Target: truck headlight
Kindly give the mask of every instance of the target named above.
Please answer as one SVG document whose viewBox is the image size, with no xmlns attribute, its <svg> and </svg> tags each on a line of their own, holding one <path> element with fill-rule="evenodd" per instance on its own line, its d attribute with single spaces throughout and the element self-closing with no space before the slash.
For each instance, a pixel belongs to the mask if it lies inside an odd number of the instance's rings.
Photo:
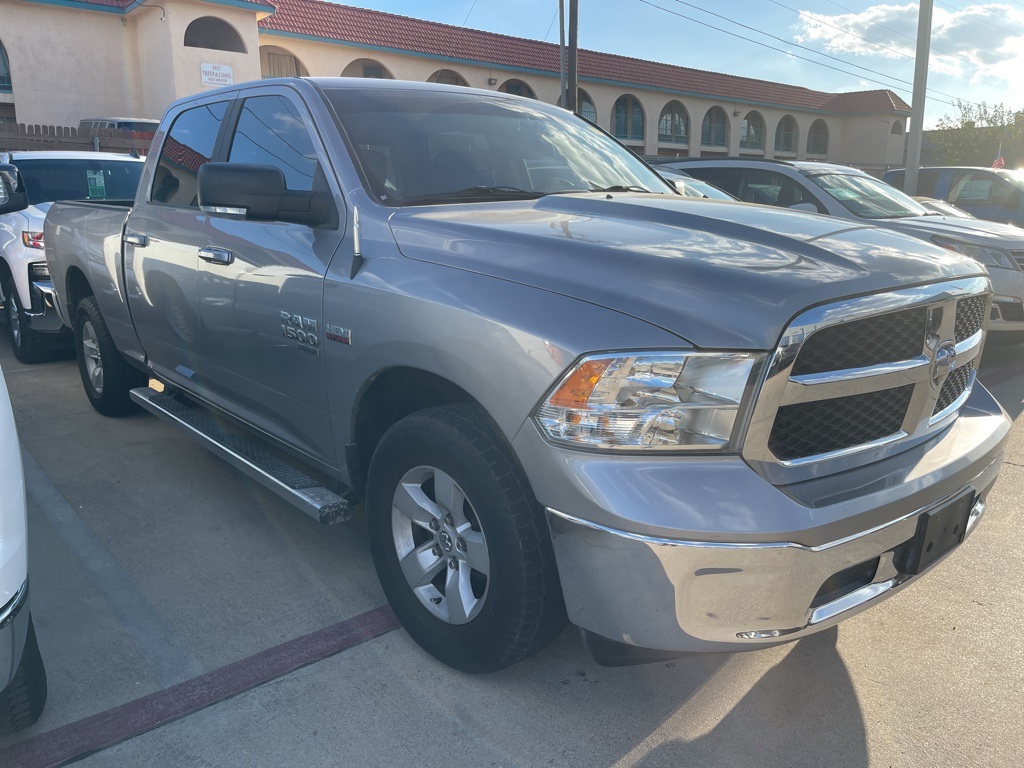
<svg viewBox="0 0 1024 768">
<path fill-rule="evenodd" d="M 941 247 L 960 253 L 985 265 L 1016 270 L 1020 269 L 1016 262 L 1008 252 L 1001 249 L 983 246 L 978 246 L 935 237 L 934 242 Z"/>
<path fill-rule="evenodd" d="M 533 416 L 548 440 L 578 447 L 641 451 L 722 450 L 736 449 L 738 417 L 754 372 L 764 355 L 753 353 L 727 352 L 649 352 L 599 354 L 581 359 L 548 394 Z"/>
</svg>

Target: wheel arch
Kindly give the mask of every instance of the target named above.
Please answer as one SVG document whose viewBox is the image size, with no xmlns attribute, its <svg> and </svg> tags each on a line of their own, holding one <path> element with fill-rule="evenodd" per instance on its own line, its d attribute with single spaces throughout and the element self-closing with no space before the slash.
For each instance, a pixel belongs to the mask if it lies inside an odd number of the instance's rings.
<svg viewBox="0 0 1024 768">
<path fill-rule="evenodd" d="M 65 287 L 66 305 L 65 310 L 73 323 L 76 309 L 81 300 L 95 294 L 85 273 L 77 266 L 70 266 L 65 275 Z"/>
<path fill-rule="evenodd" d="M 346 459 L 353 488 L 360 497 L 364 496 L 370 461 L 376 448 L 386 431 L 404 417 L 427 408 L 454 403 L 470 403 L 478 406 L 491 423 L 496 435 L 502 434 L 481 403 L 462 387 L 443 376 L 418 368 L 407 366 L 396 366 L 380 370 L 364 384 L 356 398 L 351 417 L 350 443 L 346 447 Z"/>
</svg>

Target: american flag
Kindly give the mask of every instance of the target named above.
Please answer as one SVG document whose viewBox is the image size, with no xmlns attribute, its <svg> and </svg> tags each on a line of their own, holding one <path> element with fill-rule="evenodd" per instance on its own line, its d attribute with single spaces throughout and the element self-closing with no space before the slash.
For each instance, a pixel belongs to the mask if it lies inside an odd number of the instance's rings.
<svg viewBox="0 0 1024 768">
<path fill-rule="evenodd" d="M 1002 148 L 1000 143 L 996 158 L 992 164 L 992 168 L 996 169 L 1000 169 L 1004 168 L 1005 164 L 1002 152 Z"/>
</svg>

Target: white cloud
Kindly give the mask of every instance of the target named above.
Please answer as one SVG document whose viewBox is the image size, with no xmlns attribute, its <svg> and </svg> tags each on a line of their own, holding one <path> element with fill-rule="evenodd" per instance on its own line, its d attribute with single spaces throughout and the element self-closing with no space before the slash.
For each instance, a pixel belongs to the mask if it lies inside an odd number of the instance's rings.
<svg viewBox="0 0 1024 768">
<path fill-rule="evenodd" d="M 970 4 L 957 12 L 936 6 L 933 12 L 930 72 L 961 75 L 976 81 L 1004 85 L 1011 90 L 1003 100 L 1015 105 L 1024 101 L 1024 8 L 998 3 Z M 826 51 L 834 55 L 867 55 L 907 61 L 904 56 L 914 56 L 918 19 L 918 3 L 903 5 L 876 5 L 856 14 L 829 15 L 805 11 L 801 19 L 799 42 L 823 44 Z"/>
</svg>

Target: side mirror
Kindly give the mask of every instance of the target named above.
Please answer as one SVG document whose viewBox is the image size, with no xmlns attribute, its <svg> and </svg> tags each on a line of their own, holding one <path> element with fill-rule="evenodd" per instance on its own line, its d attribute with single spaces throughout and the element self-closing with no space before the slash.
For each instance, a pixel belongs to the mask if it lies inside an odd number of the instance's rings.
<svg viewBox="0 0 1024 768">
<path fill-rule="evenodd" d="M 6 214 L 20 211 L 28 208 L 28 198 L 19 172 L 16 166 L 8 164 L 0 164 L 0 214 Z"/>
<path fill-rule="evenodd" d="M 288 191 L 283 171 L 271 165 L 209 162 L 200 166 L 198 173 L 198 202 L 201 209 L 208 214 L 234 217 L 257 221 L 278 221 L 302 224 L 315 227 L 332 225 L 336 218 L 336 211 L 329 192 Z"/>
<path fill-rule="evenodd" d="M 805 202 L 799 202 L 788 207 L 790 208 L 788 209 L 813 213 L 819 213 L 818 208 L 813 203 Z"/>
</svg>

